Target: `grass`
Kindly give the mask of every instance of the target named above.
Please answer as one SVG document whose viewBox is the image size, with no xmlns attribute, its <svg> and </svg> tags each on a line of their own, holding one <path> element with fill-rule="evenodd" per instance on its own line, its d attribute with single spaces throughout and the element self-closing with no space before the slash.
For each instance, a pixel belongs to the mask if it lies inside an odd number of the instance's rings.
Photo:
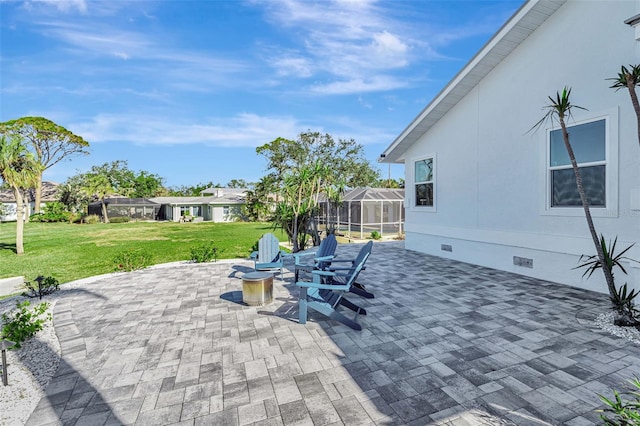
<svg viewBox="0 0 640 426">
<path fill-rule="evenodd" d="M 0 278 L 15 276 L 24 276 L 26 280 L 33 280 L 37 275 L 53 276 L 62 283 L 115 271 L 114 257 L 121 251 L 131 248 L 141 249 L 152 255 L 152 263 L 156 264 L 190 259 L 191 248 L 213 242 L 218 249 L 218 259 L 247 258 L 261 235 L 273 231 L 281 241 L 287 241 L 286 236 L 278 230 L 274 232 L 270 223 L 210 223 L 134 222 L 130 223 L 105 224 L 25 223 L 24 242 L 25 253 L 21 256 L 15 255 L 15 223 L 0 223 Z"/>
</svg>

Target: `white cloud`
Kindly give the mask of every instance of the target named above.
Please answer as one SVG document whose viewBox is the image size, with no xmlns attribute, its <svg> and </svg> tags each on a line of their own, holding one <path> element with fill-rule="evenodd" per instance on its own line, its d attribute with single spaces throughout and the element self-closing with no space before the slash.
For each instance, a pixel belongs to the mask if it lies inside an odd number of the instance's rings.
<svg viewBox="0 0 640 426">
<path fill-rule="evenodd" d="M 204 144 L 209 146 L 232 147 L 255 147 L 268 142 L 280 136 L 291 138 L 298 134 L 302 127 L 293 117 L 270 117 L 247 113 L 243 113 L 229 118 L 210 119 L 203 123 L 182 121 L 167 117 L 143 115 L 117 114 L 100 114 L 86 121 L 73 123 L 68 126 L 75 133 L 81 135 L 91 143 L 112 142 L 126 142 L 141 145 L 167 145 Z"/>
<path fill-rule="evenodd" d="M 62 12 L 68 12 L 76 10 L 82 13 L 87 13 L 87 4 L 85 0 L 30 0 L 25 2 L 25 7 L 31 7 L 31 4 L 38 3 L 44 4 L 52 6 L 56 8 Z"/>
</svg>

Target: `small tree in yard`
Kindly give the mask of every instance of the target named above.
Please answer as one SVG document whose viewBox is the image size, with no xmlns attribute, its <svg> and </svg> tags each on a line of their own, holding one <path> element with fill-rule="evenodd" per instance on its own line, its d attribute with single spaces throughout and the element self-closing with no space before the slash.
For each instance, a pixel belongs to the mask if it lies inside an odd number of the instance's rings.
<svg viewBox="0 0 640 426">
<path fill-rule="evenodd" d="M 16 202 L 16 211 L 17 215 L 16 226 L 16 254 L 21 255 L 24 253 L 23 235 L 24 233 L 24 191 L 35 186 L 40 175 L 41 169 L 31 153 L 27 149 L 23 142 L 18 137 L 7 138 L 1 135 L 0 140 L 0 177 L 13 191 Z"/>
<path fill-rule="evenodd" d="M 571 145 L 568 130 L 567 132 L 566 121 L 571 117 L 573 108 L 585 110 L 586 109 L 572 104 L 570 100 L 571 89 L 566 87 L 561 92 L 557 92 L 555 97 L 548 96 L 550 103 L 544 107 L 548 111 L 539 122 L 534 125 L 532 129 L 537 129 L 543 124 L 548 121 L 557 121 L 560 125 L 562 133 L 564 144 L 568 154 L 576 180 L 577 187 L 587 223 L 589 231 L 596 249 L 597 259 L 600 265 L 606 265 L 601 268 L 604 274 L 609 293 L 612 299 L 616 297 L 617 293 L 612 272 L 608 265 L 600 239 L 595 229 L 589 206 L 589 201 L 584 190 L 581 174 Z"/>
</svg>

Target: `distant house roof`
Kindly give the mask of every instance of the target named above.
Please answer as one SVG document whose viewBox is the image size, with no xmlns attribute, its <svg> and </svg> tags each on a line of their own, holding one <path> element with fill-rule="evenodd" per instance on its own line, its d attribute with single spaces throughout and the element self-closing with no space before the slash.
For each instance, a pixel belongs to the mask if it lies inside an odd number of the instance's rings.
<svg viewBox="0 0 640 426">
<path fill-rule="evenodd" d="M 149 199 L 159 204 L 180 205 L 205 205 L 203 204 L 216 205 L 243 204 L 245 203 L 245 198 L 244 193 L 231 193 L 229 194 L 223 194 L 219 196 L 204 196 L 196 197 L 198 196 L 188 197 L 154 197 Z"/>
<path fill-rule="evenodd" d="M 211 187 L 201 191 L 201 195 L 204 196 L 210 195 L 219 197 L 223 196 L 227 194 L 245 194 L 248 190 L 245 188 L 238 188 L 216 187 Z"/>
<path fill-rule="evenodd" d="M 150 199 L 142 198 L 136 198 L 114 197 L 104 199 L 106 205 L 115 206 L 155 206 L 158 204 Z M 101 201 L 95 201 L 91 203 L 90 202 L 90 206 L 101 205 Z"/>
<path fill-rule="evenodd" d="M 41 202 L 53 202 L 58 200 L 57 196 L 58 188 L 59 184 L 53 182 L 47 181 L 43 181 L 42 186 L 42 195 Z M 15 203 L 15 198 L 12 189 L 6 189 L 4 190 L 0 190 L 0 202 L 5 203 Z M 26 201 L 31 202 L 35 200 L 35 189 L 31 189 L 27 191 L 26 197 Z"/>
<path fill-rule="evenodd" d="M 356 188 L 354 189 L 348 190 L 342 195 L 342 200 L 346 202 L 361 201 L 404 201 L 404 189 L 384 188 Z M 321 201 L 326 201 L 326 197 L 321 197 Z"/>
</svg>

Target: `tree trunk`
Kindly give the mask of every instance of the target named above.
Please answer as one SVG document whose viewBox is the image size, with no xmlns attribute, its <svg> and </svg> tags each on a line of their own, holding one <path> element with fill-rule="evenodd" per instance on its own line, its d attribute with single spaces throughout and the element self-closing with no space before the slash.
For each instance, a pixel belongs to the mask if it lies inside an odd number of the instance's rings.
<svg viewBox="0 0 640 426">
<path fill-rule="evenodd" d="M 40 213 L 41 209 L 42 189 L 42 174 L 39 174 L 35 189 L 35 199 L 34 214 L 36 214 Z"/>
<path fill-rule="evenodd" d="M 292 251 L 293 253 L 297 253 L 299 251 L 298 238 L 298 213 L 294 214 L 293 226 L 292 245 Z"/>
<path fill-rule="evenodd" d="M 564 142 L 569 156 L 576 179 L 576 184 L 581 200 L 590 233 L 595 246 L 599 261 L 600 261 L 610 295 L 612 297 L 616 294 L 616 290 L 613 275 L 605 260 L 604 252 L 596 231 L 590 211 L 589 204 L 585 194 L 581 176 L 573 150 L 569 141 L 569 137 L 564 120 L 561 116 L 559 119 L 561 125 Z"/>
<path fill-rule="evenodd" d="M 109 223 L 109 221 L 107 213 L 107 206 L 103 198 L 101 201 L 101 206 L 103 218 L 104 223 Z"/>
<path fill-rule="evenodd" d="M 640 104 L 637 95 L 635 91 L 635 85 L 633 80 L 630 75 L 626 75 L 626 80 L 627 86 L 635 112 L 637 120 L 638 141 L 640 145 Z"/>
<path fill-rule="evenodd" d="M 23 236 L 24 232 L 24 201 L 21 190 L 18 188 L 14 187 L 14 194 L 16 201 L 16 212 L 17 216 L 16 223 L 16 254 L 20 255 L 24 254 Z"/>
</svg>

